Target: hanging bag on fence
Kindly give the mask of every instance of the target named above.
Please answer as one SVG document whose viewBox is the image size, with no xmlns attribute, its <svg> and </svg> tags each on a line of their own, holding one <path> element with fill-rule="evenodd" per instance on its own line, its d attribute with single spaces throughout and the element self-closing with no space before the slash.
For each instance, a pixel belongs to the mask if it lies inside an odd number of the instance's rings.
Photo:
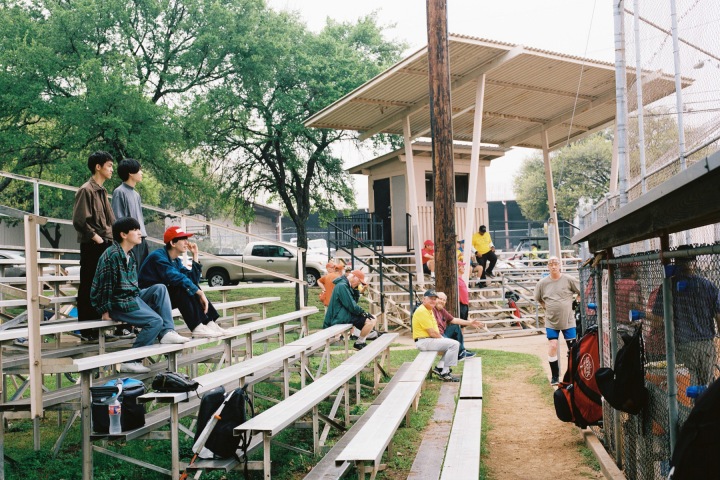
<svg viewBox="0 0 720 480">
<path fill-rule="evenodd" d="M 643 361 L 642 328 L 638 325 L 634 335 L 622 334 L 623 346 L 617 353 L 615 363 L 615 369 L 605 368 L 600 368 L 595 376 L 602 395 L 613 408 L 631 414 L 638 414 L 648 404 L 649 394 L 645 384 Z"/>
<path fill-rule="evenodd" d="M 599 348 L 597 327 L 591 327 L 574 345 L 568 354 L 568 368 L 563 379 L 558 388 L 554 393 L 554 402 L 557 416 L 561 421 L 572 422 L 580 428 L 598 424 L 602 419 L 602 405 L 601 396 L 596 382 L 595 375 L 599 365 Z"/>
</svg>

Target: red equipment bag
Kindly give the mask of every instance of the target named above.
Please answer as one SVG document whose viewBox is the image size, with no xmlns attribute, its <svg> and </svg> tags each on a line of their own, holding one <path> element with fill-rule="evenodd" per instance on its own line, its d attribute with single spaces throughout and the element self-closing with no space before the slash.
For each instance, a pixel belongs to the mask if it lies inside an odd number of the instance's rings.
<svg viewBox="0 0 720 480">
<path fill-rule="evenodd" d="M 599 425 L 603 416 L 601 395 L 595 377 L 595 373 L 600 368 L 599 355 L 599 343 L 597 327 L 593 325 L 574 345 L 568 355 L 568 368 L 560 385 L 554 393 L 554 402 L 557 416 L 561 421 L 572 422 L 580 428 L 585 428 L 589 425 Z"/>
</svg>

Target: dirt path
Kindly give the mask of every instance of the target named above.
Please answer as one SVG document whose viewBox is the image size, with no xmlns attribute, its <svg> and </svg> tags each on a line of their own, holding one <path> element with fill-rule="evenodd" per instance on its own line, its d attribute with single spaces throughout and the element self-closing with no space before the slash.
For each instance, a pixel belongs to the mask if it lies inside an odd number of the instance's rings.
<svg viewBox="0 0 720 480">
<path fill-rule="evenodd" d="M 557 419 L 551 402 L 544 397 L 538 385 L 529 383 L 532 373 L 520 368 L 515 368 L 497 375 L 487 371 L 483 373 L 489 376 L 491 387 L 488 400 L 483 406 L 491 427 L 487 435 L 489 453 L 483 460 L 489 470 L 489 477 L 496 480 L 565 480 L 585 478 L 603 478 L 602 474 L 588 467 L 578 449 L 583 443 L 579 430 L 570 424 L 564 424 Z M 536 354 L 542 359 L 546 358 L 546 341 L 540 336 L 469 343 L 468 348 L 494 349 Z"/>
</svg>

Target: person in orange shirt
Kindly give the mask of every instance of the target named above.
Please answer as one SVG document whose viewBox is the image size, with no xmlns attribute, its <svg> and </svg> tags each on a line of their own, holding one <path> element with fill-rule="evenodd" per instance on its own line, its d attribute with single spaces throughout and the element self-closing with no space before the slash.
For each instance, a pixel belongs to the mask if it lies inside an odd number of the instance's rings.
<svg viewBox="0 0 720 480">
<path fill-rule="evenodd" d="M 321 290 L 319 298 L 325 307 L 328 307 L 334 286 L 333 281 L 343 273 L 336 264 L 331 261 L 326 264 L 327 274 L 318 279 L 318 284 Z"/>
</svg>

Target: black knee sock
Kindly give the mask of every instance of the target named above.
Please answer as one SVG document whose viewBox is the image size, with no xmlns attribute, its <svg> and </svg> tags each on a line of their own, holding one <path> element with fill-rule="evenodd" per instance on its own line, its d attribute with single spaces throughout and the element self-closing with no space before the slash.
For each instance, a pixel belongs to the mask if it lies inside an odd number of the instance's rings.
<svg viewBox="0 0 720 480">
<path fill-rule="evenodd" d="M 559 377 L 559 362 L 558 360 L 554 360 L 549 362 L 551 370 L 551 376 L 554 377 Z"/>
</svg>

